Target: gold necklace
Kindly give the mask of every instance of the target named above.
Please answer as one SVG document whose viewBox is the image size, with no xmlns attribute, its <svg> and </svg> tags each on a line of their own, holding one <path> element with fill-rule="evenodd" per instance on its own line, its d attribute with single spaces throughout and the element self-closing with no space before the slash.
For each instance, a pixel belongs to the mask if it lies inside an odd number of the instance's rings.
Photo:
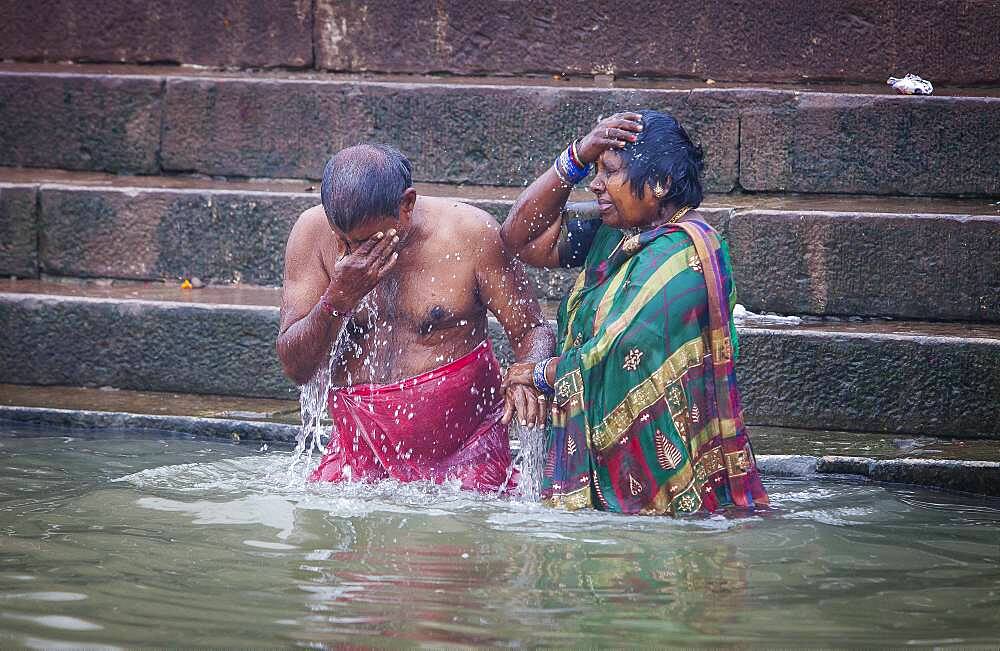
<svg viewBox="0 0 1000 651">
<path fill-rule="evenodd" d="M 639 231 L 641 232 L 631 235 L 624 233 L 622 239 L 612 252 L 608 256 L 608 260 L 617 252 L 619 248 L 623 248 L 626 253 L 630 255 L 638 251 L 640 238 L 643 231 Z M 669 220 L 657 226 L 676 223 L 686 215 L 693 208 L 690 206 L 685 206 L 675 212 Z"/>
</svg>

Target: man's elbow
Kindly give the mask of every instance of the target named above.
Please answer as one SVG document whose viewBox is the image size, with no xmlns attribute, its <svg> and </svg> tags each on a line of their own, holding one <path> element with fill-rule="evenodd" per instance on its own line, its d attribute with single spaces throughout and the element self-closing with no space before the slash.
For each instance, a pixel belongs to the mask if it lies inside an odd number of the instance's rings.
<svg viewBox="0 0 1000 651">
<path fill-rule="evenodd" d="M 552 326 L 544 317 L 524 330 L 520 337 L 517 338 L 519 343 L 524 343 L 528 344 L 533 348 L 542 347 L 546 347 L 551 350 L 555 345 L 555 332 Z"/>
<path fill-rule="evenodd" d="M 276 345 L 277 356 L 281 365 L 284 376 L 294 383 L 298 386 L 302 386 L 308 383 L 312 377 L 312 372 L 307 369 L 302 368 L 302 365 L 296 364 L 294 358 L 283 344 L 280 337 Z"/>
</svg>

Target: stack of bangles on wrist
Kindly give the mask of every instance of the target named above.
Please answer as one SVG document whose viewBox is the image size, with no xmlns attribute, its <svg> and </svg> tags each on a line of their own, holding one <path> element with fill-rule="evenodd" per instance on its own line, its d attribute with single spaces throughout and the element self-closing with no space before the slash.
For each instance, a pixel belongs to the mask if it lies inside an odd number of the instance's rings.
<svg viewBox="0 0 1000 651">
<path fill-rule="evenodd" d="M 575 140 L 570 146 L 566 148 L 556 160 L 554 164 L 554 168 L 561 181 L 566 185 L 572 187 L 587 177 L 591 170 L 591 164 L 584 165 L 581 161 L 577 152 L 577 145 Z"/>
<path fill-rule="evenodd" d="M 533 383 L 536 389 L 546 395 L 553 395 L 556 389 L 548 383 L 546 376 L 546 369 L 548 364 L 553 358 L 547 358 L 536 363 L 533 370 Z"/>
</svg>

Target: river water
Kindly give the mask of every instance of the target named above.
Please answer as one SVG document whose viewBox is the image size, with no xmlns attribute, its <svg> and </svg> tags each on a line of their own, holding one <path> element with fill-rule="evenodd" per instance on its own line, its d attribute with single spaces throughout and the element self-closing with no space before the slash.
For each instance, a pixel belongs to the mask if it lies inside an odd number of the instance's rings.
<svg viewBox="0 0 1000 651">
<path fill-rule="evenodd" d="M 566 513 L 430 485 L 306 486 L 302 464 L 289 475 L 290 453 L 191 437 L 114 432 L 91 434 L 8 428 L 0 438 L 0 645 L 5 647 L 262 646 L 326 648 L 347 643 L 397 647 L 418 645 L 677 646 L 996 645 L 1000 639 L 1000 501 L 832 479 L 770 479 L 766 483 L 775 507 L 765 514 L 680 520 L 617 516 L 592 512 Z"/>
</svg>

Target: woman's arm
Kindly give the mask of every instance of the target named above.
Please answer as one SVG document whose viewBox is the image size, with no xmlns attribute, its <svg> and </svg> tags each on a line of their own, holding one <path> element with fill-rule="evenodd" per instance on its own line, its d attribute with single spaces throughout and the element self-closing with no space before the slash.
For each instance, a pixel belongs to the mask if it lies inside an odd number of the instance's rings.
<svg viewBox="0 0 1000 651">
<path fill-rule="evenodd" d="M 573 188 L 562 181 L 553 167 L 549 168 L 531 184 L 518 198 L 501 228 L 501 236 L 508 249 L 524 262 L 534 267 L 553 268 L 560 266 L 558 251 L 562 211 Z"/>
<path fill-rule="evenodd" d="M 554 165 L 550 167 L 519 196 L 501 230 L 501 236 L 508 249 L 527 264 L 537 267 L 552 268 L 561 266 L 560 253 L 561 216 L 573 186 L 562 178 Z M 574 156 L 588 168 L 607 149 L 624 147 L 627 142 L 635 142 L 635 133 L 641 131 L 641 116 L 636 113 L 620 113 L 598 122 L 594 129 L 577 143 Z"/>
</svg>

